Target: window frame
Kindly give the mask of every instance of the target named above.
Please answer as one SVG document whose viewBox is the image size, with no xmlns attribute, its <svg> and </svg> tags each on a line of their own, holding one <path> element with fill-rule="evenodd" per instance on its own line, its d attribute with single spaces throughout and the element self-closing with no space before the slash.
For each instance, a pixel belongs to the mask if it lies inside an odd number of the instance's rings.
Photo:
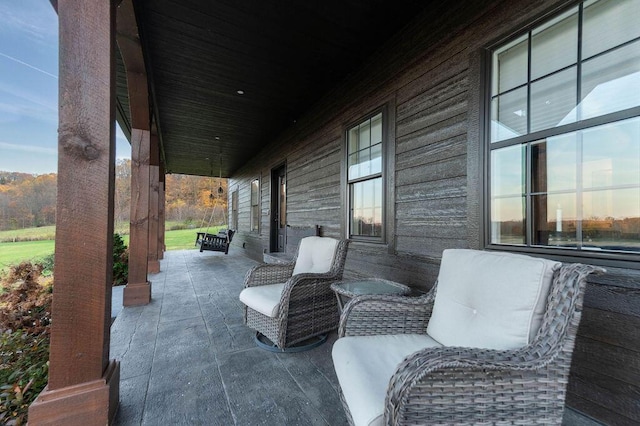
<svg viewBox="0 0 640 426">
<path fill-rule="evenodd" d="M 250 218 L 249 216 L 250 233 L 260 233 L 261 223 L 260 216 L 261 218 L 261 213 L 260 209 L 261 203 L 261 186 L 260 177 L 250 180 L 249 187 L 250 191 L 249 202 L 250 207 L 249 212 Z M 254 205 L 254 183 L 258 184 L 257 185 L 256 194 L 256 202 Z M 254 220 L 254 207 L 256 210 L 256 215 Z M 253 223 L 255 219 L 256 223 Z"/>
<path fill-rule="evenodd" d="M 542 255 L 564 261 L 572 261 L 576 262 L 588 260 L 590 263 L 629 268 L 640 269 L 640 252 L 606 251 L 584 250 L 576 248 L 563 248 L 552 246 L 535 245 L 531 234 L 533 229 L 531 180 L 533 175 L 531 154 L 532 148 L 535 144 L 548 138 L 593 129 L 603 125 L 614 124 L 633 118 L 640 118 L 640 106 L 634 107 L 533 132 L 507 139 L 491 142 L 492 98 L 513 91 L 522 86 L 493 94 L 493 78 L 494 68 L 493 53 L 503 47 L 523 36 L 527 35 L 527 60 L 528 74 L 527 81 L 524 85 L 528 90 L 526 102 L 530 109 L 531 102 L 530 85 L 546 76 L 539 77 L 535 80 L 531 79 L 531 38 L 536 29 L 559 17 L 573 8 L 578 7 L 578 33 L 582 30 L 582 18 L 584 1 L 571 3 L 546 15 L 513 33 L 512 35 L 493 42 L 484 49 L 480 59 L 481 83 L 479 113 L 481 118 L 480 123 L 479 134 L 483 141 L 483 154 L 480 159 L 484 171 L 480 187 L 483 195 L 482 207 L 484 219 L 480 237 L 482 246 L 489 250 L 521 252 Z M 491 186 L 492 182 L 491 177 L 492 168 L 491 157 L 493 151 L 512 146 L 521 146 L 525 150 L 524 191 L 524 212 L 525 244 L 492 243 L 491 205 L 492 201 Z M 582 44 L 577 45 L 577 58 L 574 64 L 548 74 L 553 75 L 573 66 L 577 66 L 576 82 L 579 100 L 581 82 L 584 78 L 579 71 L 583 63 L 634 43 L 640 43 L 640 38 L 634 38 L 586 58 L 581 57 Z M 528 124 L 527 131 L 531 130 Z"/>
<path fill-rule="evenodd" d="M 395 106 L 395 98 L 389 98 L 380 106 L 365 114 L 361 114 L 348 121 L 343 127 L 343 159 L 343 163 L 341 175 L 344 211 L 343 218 L 343 233 L 345 237 L 355 242 L 369 243 L 377 245 L 386 245 L 391 253 L 394 249 L 394 232 L 392 219 L 395 214 L 394 210 L 395 184 L 393 166 L 394 162 L 389 160 L 395 158 L 395 117 L 393 113 Z M 363 177 L 349 180 L 348 172 L 349 166 L 349 131 L 355 127 L 374 117 L 381 113 L 382 129 L 381 154 L 381 172 Z M 351 231 L 351 198 L 352 184 L 378 178 L 382 179 L 382 195 L 381 227 L 380 236 L 353 235 Z"/>
</svg>

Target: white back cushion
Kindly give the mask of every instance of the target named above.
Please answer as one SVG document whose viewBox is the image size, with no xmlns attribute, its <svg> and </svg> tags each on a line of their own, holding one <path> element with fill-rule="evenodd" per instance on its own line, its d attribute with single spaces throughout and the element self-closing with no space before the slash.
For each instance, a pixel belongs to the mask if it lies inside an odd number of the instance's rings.
<svg viewBox="0 0 640 426">
<path fill-rule="evenodd" d="M 311 236 L 306 237 L 301 240 L 297 258 L 293 273 L 293 275 L 304 273 L 326 273 L 330 270 L 334 257 L 338 240 L 326 237 Z"/>
<path fill-rule="evenodd" d="M 520 348 L 531 342 L 540 327 L 546 306 L 546 300 L 555 270 L 562 265 L 558 262 L 516 254 L 469 250 L 444 250 L 438 278 L 438 283 L 433 311 L 427 330 L 428 334 L 436 340 L 446 346 L 461 346 L 503 350 Z"/>
</svg>

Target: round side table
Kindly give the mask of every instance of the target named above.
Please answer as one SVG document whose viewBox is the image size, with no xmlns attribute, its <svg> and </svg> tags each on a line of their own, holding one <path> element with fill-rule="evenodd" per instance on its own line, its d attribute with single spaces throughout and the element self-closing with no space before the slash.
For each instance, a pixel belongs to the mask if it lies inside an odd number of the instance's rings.
<svg viewBox="0 0 640 426">
<path fill-rule="evenodd" d="M 352 298 L 361 295 L 374 294 L 397 295 L 407 295 L 412 291 L 408 286 L 389 280 L 378 278 L 367 278 L 365 279 L 353 280 L 334 282 L 330 287 L 336 294 L 340 311 L 342 310 L 344 304 L 342 298 Z"/>
</svg>

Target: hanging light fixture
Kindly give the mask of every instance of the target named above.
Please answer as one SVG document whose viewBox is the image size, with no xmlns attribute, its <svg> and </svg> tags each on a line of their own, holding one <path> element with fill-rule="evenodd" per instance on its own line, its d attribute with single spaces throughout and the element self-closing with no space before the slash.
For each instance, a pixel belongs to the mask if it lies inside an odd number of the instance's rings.
<svg viewBox="0 0 640 426">
<path fill-rule="evenodd" d="M 213 170 L 212 161 L 210 161 L 210 189 L 209 200 L 212 201 L 213 201 L 214 197 L 213 188 Z"/>
<path fill-rule="evenodd" d="M 221 172 L 222 166 L 222 153 L 221 151 L 219 159 L 220 158 L 219 164 L 220 162 L 219 173 L 219 185 L 218 192 L 219 196 L 222 196 L 224 192 L 224 190 L 222 186 L 222 170 Z"/>
</svg>

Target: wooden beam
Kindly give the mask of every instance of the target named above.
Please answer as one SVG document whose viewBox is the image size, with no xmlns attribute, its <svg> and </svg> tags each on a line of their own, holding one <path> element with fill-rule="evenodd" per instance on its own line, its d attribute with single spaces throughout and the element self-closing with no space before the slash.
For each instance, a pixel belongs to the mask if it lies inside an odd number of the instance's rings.
<svg viewBox="0 0 640 426">
<path fill-rule="evenodd" d="M 151 299 L 151 283 L 147 280 L 148 266 L 149 216 L 150 171 L 149 167 L 150 155 L 150 130 L 133 129 L 131 141 L 132 152 L 131 167 L 131 198 L 129 260 L 128 283 L 123 292 L 123 306 L 133 306 L 147 304 Z"/>
<path fill-rule="evenodd" d="M 132 128 L 144 130 L 150 130 L 151 123 L 149 109 L 149 91 L 146 70 L 133 4 L 132 0 L 123 0 L 118 7 L 117 12 L 117 43 L 125 65 L 126 70 Z"/>
<path fill-rule="evenodd" d="M 117 9 L 117 41 L 126 69 L 132 129 L 131 141 L 132 153 L 130 242 L 129 267 L 129 282 L 124 290 L 123 299 L 124 306 L 147 304 L 151 299 L 151 283 L 147 280 L 149 249 L 149 232 L 150 162 L 150 139 L 151 121 L 149 111 L 149 95 L 146 69 L 132 0 L 122 0 Z"/>
<path fill-rule="evenodd" d="M 148 262 L 148 273 L 156 273 L 160 272 L 160 264 L 158 258 L 158 244 L 159 222 L 159 171 L 160 167 L 159 144 L 158 136 L 155 134 L 151 134 L 150 161 L 150 184 L 149 207 L 149 221 Z"/>
<path fill-rule="evenodd" d="M 159 178 L 160 182 L 159 189 L 159 221 L 158 244 L 158 259 L 163 259 L 163 254 L 166 249 L 165 244 L 165 222 L 166 218 L 165 213 L 165 191 L 166 177 L 164 165 L 161 161 L 160 165 Z"/>
<path fill-rule="evenodd" d="M 119 395 L 119 363 L 109 358 L 111 304 L 115 157 L 115 36 L 115 9 L 111 0 L 85 2 L 58 0 L 60 39 L 58 168 L 58 187 L 55 253 L 56 259 L 52 316 L 49 376 L 48 385 L 29 408 L 29 424 L 34 425 L 62 424 L 69 425 L 106 424 L 112 420 L 117 410 Z"/>
</svg>

